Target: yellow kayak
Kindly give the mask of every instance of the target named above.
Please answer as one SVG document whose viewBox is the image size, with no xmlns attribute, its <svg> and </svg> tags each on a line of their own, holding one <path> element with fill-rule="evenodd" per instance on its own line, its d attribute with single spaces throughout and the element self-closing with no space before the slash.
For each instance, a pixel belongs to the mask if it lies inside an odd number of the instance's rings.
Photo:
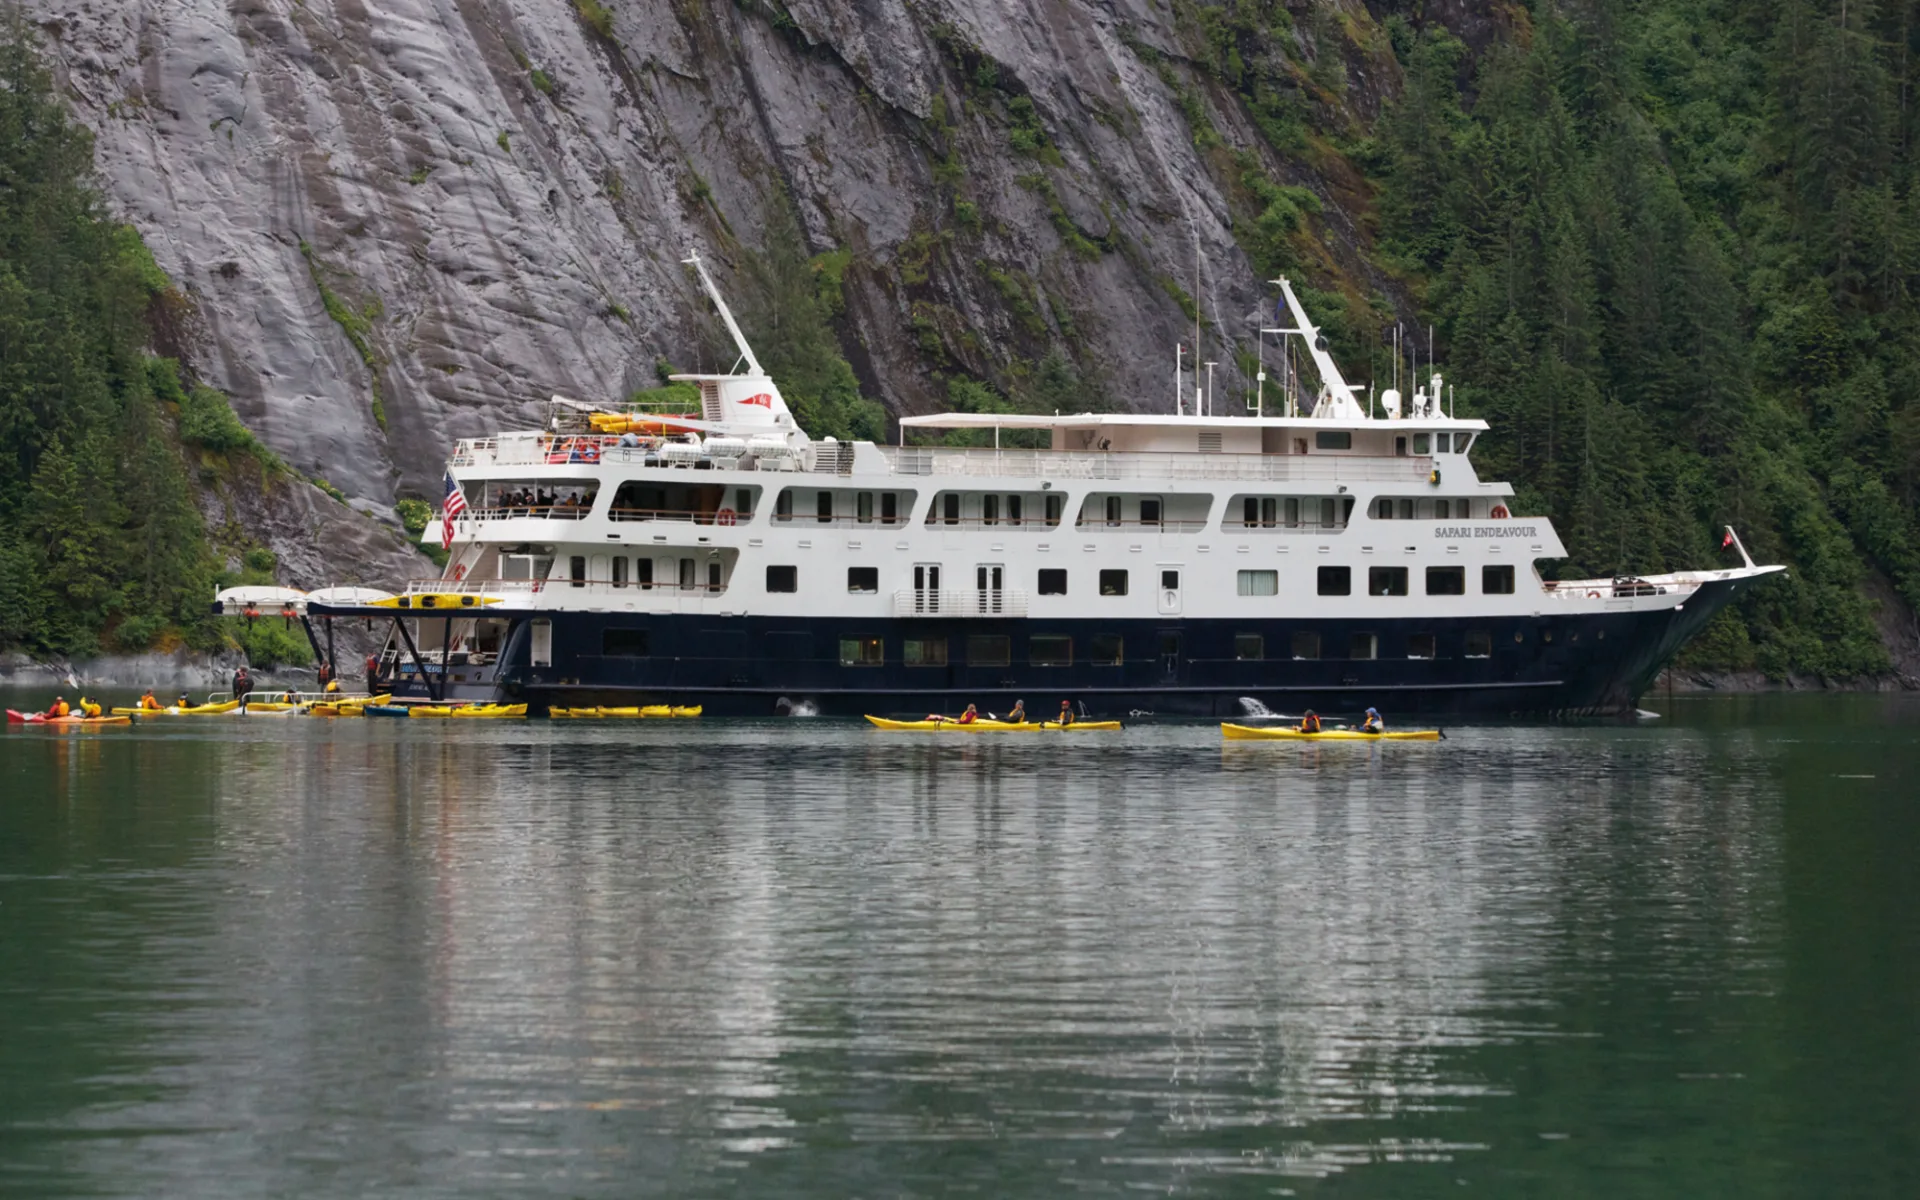
<svg viewBox="0 0 1920 1200">
<path fill-rule="evenodd" d="M 502 603 L 501 598 L 459 593 L 422 593 L 406 596 L 391 597 L 371 602 L 370 607 L 405 609 L 426 609 L 430 610 L 468 608 Z"/>
<path fill-rule="evenodd" d="M 110 713 L 115 716 L 138 717 L 176 715 L 181 715 L 181 710 L 176 707 L 164 707 L 157 709 L 146 709 L 137 707 L 112 707 Z"/>
<path fill-rule="evenodd" d="M 639 707 L 555 707 L 549 710 L 549 716 L 556 719 L 641 719 L 696 718 L 703 714 L 703 706 L 682 707 L 659 705 Z"/>
<path fill-rule="evenodd" d="M 159 710 L 146 710 L 135 707 L 117 707 L 111 710 L 113 715 L 133 717 L 176 716 L 189 715 L 216 715 L 234 712 L 238 707 L 237 700 L 190 706 L 171 705 Z"/>
<path fill-rule="evenodd" d="M 1222 723 L 1221 730 L 1227 740 L 1362 741 L 1400 740 L 1411 741 L 1438 741 L 1441 735 L 1438 730 L 1415 730 L 1379 733 L 1366 733 L 1355 730 L 1324 730 L 1319 733 L 1303 733 L 1295 729 L 1250 727 L 1231 723 Z"/>
<path fill-rule="evenodd" d="M 869 715 L 865 718 L 877 728 L 893 731 L 1015 732 L 1028 732 L 1065 729 L 1071 731 L 1113 731 L 1122 728 L 1119 721 L 1083 721 L 1064 727 L 1057 722 L 1028 722 L 1018 723 L 986 719 L 980 719 L 964 724 L 956 719 L 936 720 L 898 721 Z"/>
<path fill-rule="evenodd" d="M 525 703 L 514 705 L 470 705 L 454 709 L 448 716 L 457 719 L 518 718 L 527 716 L 528 707 Z"/>
</svg>

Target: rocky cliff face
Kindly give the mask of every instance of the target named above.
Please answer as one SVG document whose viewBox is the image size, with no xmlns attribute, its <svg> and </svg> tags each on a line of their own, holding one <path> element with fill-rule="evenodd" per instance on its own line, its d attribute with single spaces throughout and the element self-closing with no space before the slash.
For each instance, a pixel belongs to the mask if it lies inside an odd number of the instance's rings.
<svg viewBox="0 0 1920 1200">
<path fill-rule="evenodd" d="M 384 513 L 397 494 L 433 497 L 449 440 L 528 420 L 550 393 L 611 400 L 653 380 L 657 360 L 719 367 L 704 307 L 679 260 L 696 247 L 728 263 L 757 244 L 767 204 L 791 203 L 811 253 L 848 252 L 842 342 L 865 387 L 897 412 L 934 408 L 954 374 L 1010 385 L 1050 353 L 1067 357 L 1090 395 L 1129 407 L 1170 405 L 1172 348 L 1193 335 L 1192 303 L 1208 328 L 1203 356 L 1228 363 L 1262 291 L 1234 228 L 1247 229 L 1246 172 L 1308 186 L 1329 201 L 1298 236 L 1309 273 L 1362 301 L 1392 289 L 1364 266 L 1366 187 L 1317 134 L 1278 156 L 1232 91 L 1187 61 L 1206 44 L 1193 7 L 1145 0 L 790 0 L 26 0 L 82 116 L 96 131 L 108 190 L 198 308 L 187 356 L 276 452 Z M 1363 121 L 1394 82 L 1384 35 L 1358 0 L 1260 5 L 1305 107 Z"/>
</svg>

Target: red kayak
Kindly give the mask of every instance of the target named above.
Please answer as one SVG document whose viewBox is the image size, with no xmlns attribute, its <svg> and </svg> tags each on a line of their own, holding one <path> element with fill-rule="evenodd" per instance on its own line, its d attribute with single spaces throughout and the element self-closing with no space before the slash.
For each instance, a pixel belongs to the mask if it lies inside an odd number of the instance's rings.
<svg viewBox="0 0 1920 1200">
<path fill-rule="evenodd" d="M 113 716 L 105 715 L 95 718 L 72 716 L 61 718 L 48 718 L 39 713 L 25 714 L 9 708 L 6 712 L 8 724 L 35 724 L 65 727 L 129 724 L 131 719 L 125 716 Z"/>
</svg>

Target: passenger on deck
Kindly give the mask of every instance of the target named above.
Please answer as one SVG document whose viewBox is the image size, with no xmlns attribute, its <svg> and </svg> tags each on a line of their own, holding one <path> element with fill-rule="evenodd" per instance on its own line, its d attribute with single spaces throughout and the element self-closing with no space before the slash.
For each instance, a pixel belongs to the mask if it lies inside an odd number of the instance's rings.
<svg viewBox="0 0 1920 1200">
<path fill-rule="evenodd" d="M 1057 723 L 1062 726 L 1069 726 L 1075 723 L 1076 717 L 1069 700 L 1062 700 Z"/>
<path fill-rule="evenodd" d="M 329 694 L 339 693 L 342 689 L 338 680 L 330 678 L 326 683 L 323 690 Z"/>
<path fill-rule="evenodd" d="M 1304 714 L 1297 728 L 1297 732 L 1312 734 L 1317 734 L 1321 732 L 1321 719 L 1313 710 L 1309 709 Z"/>
<path fill-rule="evenodd" d="M 55 700 L 42 715 L 48 719 L 54 719 L 65 718 L 71 714 L 71 708 L 62 696 L 57 695 Z"/>
<path fill-rule="evenodd" d="M 1360 728 L 1360 732 L 1377 734 L 1385 732 L 1384 722 L 1377 709 L 1370 707 L 1366 710 L 1365 718 Z"/>
<path fill-rule="evenodd" d="M 962 714 L 958 719 L 958 723 L 965 725 L 975 723 L 978 719 L 978 714 L 976 706 L 970 702 Z"/>
<path fill-rule="evenodd" d="M 1007 723 L 1018 724 L 1026 724 L 1027 716 L 1023 699 L 1017 699 L 1015 704 L 1005 718 Z"/>
</svg>

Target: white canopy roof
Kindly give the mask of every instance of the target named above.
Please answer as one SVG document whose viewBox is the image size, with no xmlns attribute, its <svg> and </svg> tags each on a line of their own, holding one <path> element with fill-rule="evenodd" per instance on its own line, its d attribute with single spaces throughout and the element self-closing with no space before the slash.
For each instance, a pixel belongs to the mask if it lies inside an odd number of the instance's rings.
<svg viewBox="0 0 1920 1200">
<path fill-rule="evenodd" d="M 1157 427 L 1175 429 L 1278 428 L 1335 429 L 1413 428 L 1480 431 L 1490 428 L 1485 420 L 1442 417 L 1404 418 L 1396 420 L 1360 418 L 1336 420 L 1307 417 L 1189 416 L 1143 413 L 1096 414 L 1092 413 L 1041 415 L 1027 414 L 945 413 L 901 418 L 902 428 L 964 429 L 1031 429 L 1121 427 Z"/>
</svg>

